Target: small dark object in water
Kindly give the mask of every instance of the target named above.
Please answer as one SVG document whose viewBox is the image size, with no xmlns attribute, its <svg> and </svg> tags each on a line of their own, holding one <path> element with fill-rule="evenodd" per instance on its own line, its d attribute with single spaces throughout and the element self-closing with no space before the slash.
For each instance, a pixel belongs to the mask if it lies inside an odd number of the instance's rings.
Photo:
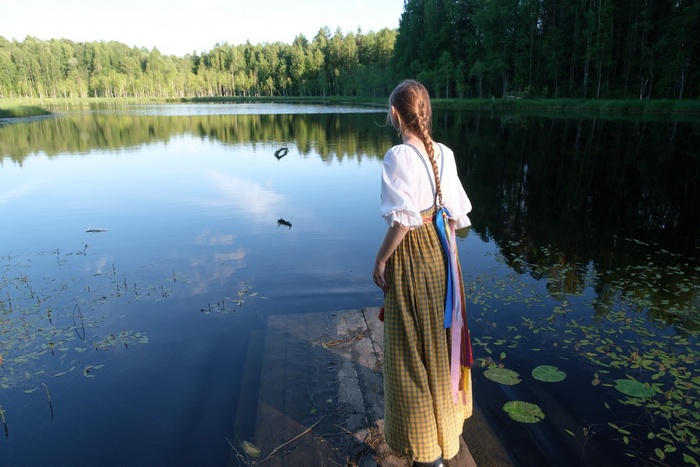
<svg viewBox="0 0 700 467">
<path fill-rule="evenodd" d="M 283 147 L 277 150 L 276 149 L 274 156 L 279 160 L 283 157 L 287 155 L 288 151 L 288 149 L 287 147 Z"/>
<path fill-rule="evenodd" d="M 93 233 L 106 232 L 107 230 L 108 229 L 101 228 L 90 228 L 85 231 L 89 233 Z"/>
<path fill-rule="evenodd" d="M 278 227 L 283 225 L 288 227 L 290 230 L 292 226 L 291 222 L 284 220 L 286 219 L 280 218 L 277 223 Z"/>
</svg>

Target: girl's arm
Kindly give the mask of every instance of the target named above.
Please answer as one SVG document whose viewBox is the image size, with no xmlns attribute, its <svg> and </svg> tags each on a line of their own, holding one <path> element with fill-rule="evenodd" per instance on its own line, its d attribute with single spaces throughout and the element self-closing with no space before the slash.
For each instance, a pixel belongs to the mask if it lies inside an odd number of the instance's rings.
<svg viewBox="0 0 700 467">
<path fill-rule="evenodd" d="M 376 285 L 386 292 L 388 286 L 386 279 L 386 263 L 410 229 L 410 227 L 394 223 L 387 231 L 383 241 L 378 251 L 375 262 L 373 272 L 373 279 Z"/>
</svg>

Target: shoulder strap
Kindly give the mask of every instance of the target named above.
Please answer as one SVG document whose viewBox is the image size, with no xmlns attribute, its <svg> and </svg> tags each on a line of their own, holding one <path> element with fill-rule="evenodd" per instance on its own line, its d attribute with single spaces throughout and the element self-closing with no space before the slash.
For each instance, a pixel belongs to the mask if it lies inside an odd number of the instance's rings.
<svg viewBox="0 0 700 467">
<path fill-rule="evenodd" d="M 410 147 L 413 148 L 420 158 L 428 174 L 433 194 L 433 196 L 436 200 L 437 205 L 437 192 L 434 181 L 434 175 L 432 169 L 428 164 L 421 152 L 414 146 L 410 144 L 406 143 L 405 144 Z M 439 142 L 438 144 L 440 149 L 441 159 L 439 178 L 442 179 L 443 170 L 444 166 L 444 158 L 442 146 Z"/>
</svg>

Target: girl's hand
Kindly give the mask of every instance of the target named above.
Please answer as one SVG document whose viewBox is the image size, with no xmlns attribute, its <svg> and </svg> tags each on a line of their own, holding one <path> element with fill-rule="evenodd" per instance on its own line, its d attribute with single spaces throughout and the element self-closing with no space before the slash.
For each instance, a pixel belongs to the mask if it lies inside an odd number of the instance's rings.
<svg viewBox="0 0 700 467">
<path fill-rule="evenodd" d="M 373 280 L 376 285 L 385 292 L 388 288 L 386 280 L 386 262 L 375 261 L 373 272 Z"/>
</svg>

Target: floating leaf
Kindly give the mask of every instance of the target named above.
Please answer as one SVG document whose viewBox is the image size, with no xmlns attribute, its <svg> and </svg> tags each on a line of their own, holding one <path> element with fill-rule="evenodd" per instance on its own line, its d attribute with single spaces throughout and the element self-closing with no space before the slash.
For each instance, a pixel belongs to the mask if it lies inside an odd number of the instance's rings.
<svg viewBox="0 0 700 467">
<path fill-rule="evenodd" d="M 547 382 L 560 382 L 566 378 L 566 374 L 558 369 L 557 367 L 548 365 L 541 365 L 533 369 L 532 374 L 533 378 L 540 381 Z"/>
<path fill-rule="evenodd" d="M 526 423 L 535 423 L 545 418 L 545 416 L 540 407 L 534 404 L 522 401 L 509 401 L 503 406 L 503 410 L 507 413 L 510 418 L 516 421 Z"/>
<path fill-rule="evenodd" d="M 655 393 L 654 389 L 646 386 L 642 383 L 634 380 L 626 379 L 619 379 L 615 381 L 615 388 L 620 392 L 629 396 L 641 398 L 645 398 L 653 396 Z"/>
<path fill-rule="evenodd" d="M 490 368 L 484 372 L 484 376 L 491 380 L 501 384 L 508 385 L 514 385 L 520 383 L 521 381 L 517 372 L 508 369 L 502 368 Z"/>
<path fill-rule="evenodd" d="M 242 441 L 241 446 L 244 452 L 251 457 L 252 457 L 256 458 L 260 456 L 261 451 L 258 447 L 251 443 L 247 441 Z"/>
</svg>

